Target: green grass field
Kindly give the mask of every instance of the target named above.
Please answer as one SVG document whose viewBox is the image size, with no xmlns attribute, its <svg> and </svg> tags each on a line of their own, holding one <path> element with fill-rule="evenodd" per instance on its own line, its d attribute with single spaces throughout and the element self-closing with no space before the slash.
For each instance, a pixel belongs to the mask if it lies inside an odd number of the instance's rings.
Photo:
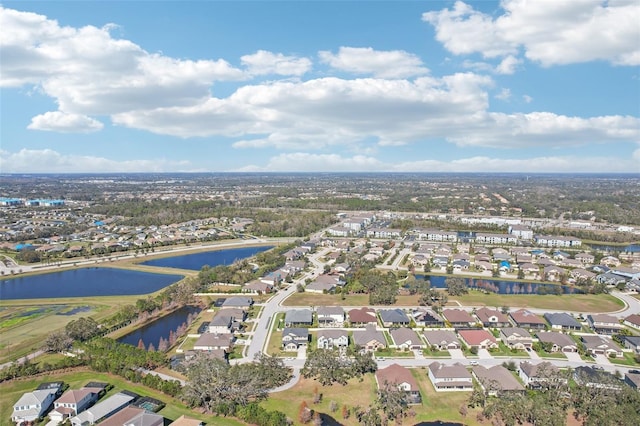
<svg viewBox="0 0 640 426">
<path fill-rule="evenodd" d="M 140 296 L 110 296 L 104 297 L 61 299 L 42 299 L 1 301 L 0 306 L 0 363 L 8 362 L 38 350 L 46 336 L 54 331 L 62 329 L 71 321 L 83 317 L 92 317 L 98 321 L 115 313 L 121 305 L 133 303 Z M 83 311 L 70 315 L 62 315 L 74 308 L 89 307 L 90 311 Z"/>
<path fill-rule="evenodd" d="M 313 410 L 330 415 L 344 426 L 354 426 L 359 424 L 352 414 L 347 420 L 343 419 L 341 414 L 342 406 L 346 405 L 349 409 L 358 406 L 366 408 L 375 401 L 377 388 L 374 374 L 366 374 L 362 380 L 352 379 L 347 386 L 336 384 L 332 386 L 321 386 L 316 381 L 302 378 L 297 385 L 288 390 L 274 394 L 266 401 L 260 405 L 271 410 L 280 410 L 293 420 L 295 425 L 299 425 L 298 418 L 299 405 L 304 401 Z M 419 384 L 423 400 L 422 405 L 413 405 L 409 408 L 415 412 L 415 417 L 405 419 L 402 425 L 410 425 L 423 421 L 434 421 L 439 420 L 464 423 L 469 426 L 479 425 L 475 419 L 476 411 L 470 409 L 466 419 L 458 412 L 460 406 L 466 402 L 470 392 L 445 392 L 437 393 L 431 384 L 424 369 L 411 369 Z M 322 395 L 321 403 L 313 404 L 315 390 Z M 335 413 L 331 413 L 329 408 L 332 400 L 338 404 L 338 409 Z"/>
<path fill-rule="evenodd" d="M 512 308 L 534 308 L 586 312 L 612 312 L 624 308 L 623 302 L 613 296 L 606 294 L 595 295 L 579 294 L 558 296 L 554 295 L 502 295 L 491 293 L 484 293 L 477 291 L 472 291 L 465 295 L 450 297 L 448 305 L 453 306 L 463 305 L 500 307 L 505 306 Z M 340 295 L 322 294 L 304 292 L 293 294 L 284 301 L 283 305 L 290 306 L 368 306 L 368 295 L 364 294 L 347 295 L 343 301 Z M 398 296 L 396 306 L 418 306 L 418 296 Z"/>
</svg>

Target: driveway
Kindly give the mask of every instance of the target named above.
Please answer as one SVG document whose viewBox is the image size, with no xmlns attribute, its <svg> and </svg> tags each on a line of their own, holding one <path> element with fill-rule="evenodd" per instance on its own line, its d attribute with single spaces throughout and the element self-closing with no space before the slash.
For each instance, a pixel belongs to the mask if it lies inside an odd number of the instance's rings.
<svg viewBox="0 0 640 426">
<path fill-rule="evenodd" d="M 568 360 L 568 361 L 575 362 L 583 362 L 582 358 L 580 356 L 577 352 L 566 352 L 564 353 Z"/>
<path fill-rule="evenodd" d="M 449 349 L 448 351 L 452 359 L 466 359 L 466 358 L 461 349 Z"/>
<path fill-rule="evenodd" d="M 493 359 L 493 357 L 489 352 L 487 349 L 479 349 L 478 351 L 478 355 L 479 359 Z"/>
<path fill-rule="evenodd" d="M 530 359 L 540 360 L 541 358 L 537 353 L 537 352 L 532 349 L 528 351 L 527 350 L 528 356 L 529 354 Z"/>
<path fill-rule="evenodd" d="M 595 362 L 599 365 L 611 365 L 611 363 L 606 355 L 601 355 L 599 354 L 594 356 Z"/>
</svg>

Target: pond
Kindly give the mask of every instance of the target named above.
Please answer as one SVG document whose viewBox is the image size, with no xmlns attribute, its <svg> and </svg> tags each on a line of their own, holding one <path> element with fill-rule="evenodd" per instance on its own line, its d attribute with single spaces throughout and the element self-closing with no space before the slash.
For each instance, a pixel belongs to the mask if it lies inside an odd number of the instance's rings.
<svg viewBox="0 0 640 426">
<path fill-rule="evenodd" d="M 174 311 L 169 314 L 154 321 L 118 339 L 119 342 L 137 346 L 141 340 L 145 348 L 149 348 L 150 345 L 157 349 L 160 345 L 160 340 L 165 339 L 168 343 L 172 333 L 176 333 L 179 327 L 186 325 L 190 314 L 194 318 L 202 310 L 198 307 L 194 306 L 184 306 Z"/>
<path fill-rule="evenodd" d="M 153 259 L 143 262 L 142 265 L 165 267 L 193 270 L 200 271 L 205 264 L 211 267 L 221 265 L 231 265 L 236 261 L 250 257 L 256 254 L 275 247 L 271 245 L 269 246 L 255 246 L 195 253 L 191 254 Z"/>
<path fill-rule="evenodd" d="M 601 251 L 610 252 L 619 252 L 640 253 L 640 244 L 632 244 L 625 246 L 614 245 L 596 244 L 588 244 L 590 248 Z"/>
<path fill-rule="evenodd" d="M 88 297 L 101 296 L 135 295 L 152 293 L 180 280 L 184 276 L 176 275 L 158 274 L 114 268 L 97 268 L 83 268 L 15 278 L 0 281 L 0 300 L 51 298 Z"/>
<path fill-rule="evenodd" d="M 583 290 L 570 286 L 531 282 L 526 282 L 510 281 L 480 278 L 462 278 L 468 287 L 472 289 L 483 290 L 499 294 L 511 294 L 515 295 L 522 294 L 582 294 Z M 447 287 L 445 283 L 447 276 L 425 275 L 415 275 L 416 279 L 429 280 L 433 288 L 445 289 Z"/>
</svg>

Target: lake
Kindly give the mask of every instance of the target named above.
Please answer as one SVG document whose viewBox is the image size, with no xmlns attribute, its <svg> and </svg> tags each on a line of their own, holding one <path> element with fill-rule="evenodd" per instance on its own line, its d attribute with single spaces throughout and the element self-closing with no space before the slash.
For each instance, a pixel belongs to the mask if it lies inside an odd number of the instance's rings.
<svg viewBox="0 0 640 426">
<path fill-rule="evenodd" d="M 202 252 L 184 255 L 152 259 L 141 263 L 144 265 L 194 270 L 199 271 L 206 265 L 212 267 L 220 265 L 231 265 L 236 261 L 250 257 L 256 254 L 273 248 L 275 246 L 254 246 L 239 248 Z"/>
<path fill-rule="evenodd" d="M 182 275 L 157 274 L 123 269 L 93 267 L 95 268 L 83 268 L 15 278 L 0 281 L 0 300 L 48 298 L 59 298 L 128 295 L 148 294 L 159 290 L 182 279 Z"/>
<path fill-rule="evenodd" d="M 511 294 L 515 295 L 522 294 L 555 294 L 560 290 L 562 294 L 581 294 L 584 292 L 577 288 L 569 286 L 542 283 L 509 281 L 492 279 L 478 278 L 462 278 L 470 289 L 484 290 L 499 294 Z M 416 274 L 416 279 L 429 280 L 432 288 L 446 289 L 445 281 L 448 277 L 447 276 L 421 275 Z"/>
<path fill-rule="evenodd" d="M 151 343 L 157 350 L 161 337 L 168 341 L 172 331 L 175 332 L 187 319 L 190 314 L 197 314 L 202 310 L 195 306 L 184 306 L 169 314 L 154 321 L 118 339 L 119 342 L 137 346 L 141 339 L 147 349 Z"/>
</svg>

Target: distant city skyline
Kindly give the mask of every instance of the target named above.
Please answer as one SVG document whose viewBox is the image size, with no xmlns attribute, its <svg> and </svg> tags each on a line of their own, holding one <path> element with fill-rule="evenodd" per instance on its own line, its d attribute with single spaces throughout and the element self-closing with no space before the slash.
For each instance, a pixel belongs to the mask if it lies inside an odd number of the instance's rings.
<svg viewBox="0 0 640 426">
<path fill-rule="evenodd" d="M 116 2 L 80 1 L 4 1 L 0 6 L 0 173 L 218 172 L 405 172 L 640 173 L 640 3 L 635 0 L 596 0 L 410 1 L 139 1 Z"/>
</svg>

